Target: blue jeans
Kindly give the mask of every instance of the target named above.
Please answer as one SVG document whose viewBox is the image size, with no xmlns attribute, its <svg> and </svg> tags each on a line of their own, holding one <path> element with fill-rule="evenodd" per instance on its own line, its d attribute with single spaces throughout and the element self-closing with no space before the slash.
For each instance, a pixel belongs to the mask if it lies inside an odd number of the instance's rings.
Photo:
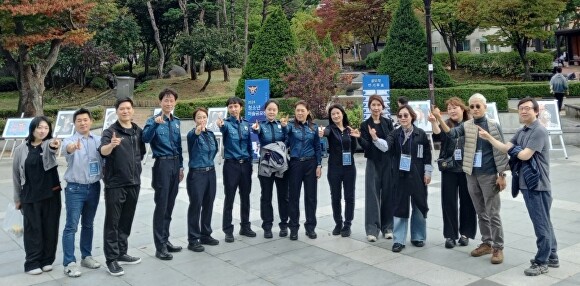
<svg viewBox="0 0 580 286">
<path fill-rule="evenodd" d="M 63 253 L 63 265 L 66 266 L 72 262 L 77 262 L 74 254 L 75 248 L 75 235 L 77 231 L 79 220 L 81 220 L 81 226 L 80 247 L 82 258 L 91 256 L 93 237 L 93 223 L 100 197 L 100 182 L 96 182 L 88 185 L 86 184 L 68 183 L 65 189 L 66 217 L 66 222 L 62 237 Z"/>
<path fill-rule="evenodd" d="M 412 208 L 411 221 L 411 241 L 426 241 L 426 220 L 424 216 L 414 203 L 411 203 Z M 407 231 L 409 219 L 407 218 L 394 217 L 394 230 L 393 228 L 394 243 L 399 243 L 405 245 L 407 235 Z"/>
<path fill-rule="evenodd" d="M 552 200 L 551 192 L 547 191 L 537 191 L 521 190 L 531 220 L 533 225 L 536 237 L 537 251 L 535 258 L 536 263 L 543 265 L 547 263 L 549 259 L 554 260 L 558 260 L 557 249 L 557 243 L 550 217 L 550 212 Z"/>
</svg>

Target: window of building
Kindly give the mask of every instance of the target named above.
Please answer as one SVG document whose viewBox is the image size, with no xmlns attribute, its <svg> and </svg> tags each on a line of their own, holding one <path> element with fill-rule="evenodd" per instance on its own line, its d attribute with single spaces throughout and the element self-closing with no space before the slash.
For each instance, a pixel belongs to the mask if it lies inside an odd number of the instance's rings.
<svg viewBox="0 0 580 286">
<path fill-rule="evenodd" d="M 463 43 L 462 51 L 470 51 L 470 40 L 464 40 Z"/>
</svg>

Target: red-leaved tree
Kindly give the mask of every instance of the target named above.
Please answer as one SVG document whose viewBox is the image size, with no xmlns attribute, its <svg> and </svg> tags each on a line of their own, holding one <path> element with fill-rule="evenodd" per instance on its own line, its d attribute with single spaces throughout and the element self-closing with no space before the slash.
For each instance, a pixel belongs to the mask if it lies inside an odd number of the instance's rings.
<svg viewBox="0 0 580 286">
<path fill-rule="evenodd" d="M 287 60 L 289 70 L 283 78 L 283 80 L 287 85 L 285 92 L 285 97 L 295 97 L 304 100 L 308 103 L 315 118 L 326 118 L 326 105 L 335 94 L 336 88 L 334 81 L 335 76 L 339 71 L 339 67 L 335 58 L 331 57 L 325 58 L 320 52 L 314 51 L 306 51 L 306 52 L 295 55 Z"/>
<path fill-rule="evenodd" d="M 61 46 L 67 44 L 81 45 L 93 36 L 86 28 L 90 11 L 95 5 L 96 0 L 40 0 L 32 1 L 0 1 L 0 53 L 11 73 L 17 77 L 20 96 L 18 110 L 25 113 L 27 117 L 43 114 L 43 94 L 45 89 L 44 80 L 49 71 L 56 62 Z"/>
</svg>

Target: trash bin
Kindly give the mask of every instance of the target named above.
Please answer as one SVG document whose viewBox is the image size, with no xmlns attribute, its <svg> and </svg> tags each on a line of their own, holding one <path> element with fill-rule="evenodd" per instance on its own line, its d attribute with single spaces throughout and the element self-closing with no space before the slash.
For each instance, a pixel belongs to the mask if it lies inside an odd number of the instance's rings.
<svg viewBox="0 0 580 286">
<path fill-rule="evenodd" d="M 117 86 L 116 87 L 116 98 L 118 99 L 127 98 L 125 97 L 131 98 L 133 97 L 134 89 L 134 84 L 135 78 L 126 76 L 122 76 L 120 77 L 116 77 Z"/>
</svg>

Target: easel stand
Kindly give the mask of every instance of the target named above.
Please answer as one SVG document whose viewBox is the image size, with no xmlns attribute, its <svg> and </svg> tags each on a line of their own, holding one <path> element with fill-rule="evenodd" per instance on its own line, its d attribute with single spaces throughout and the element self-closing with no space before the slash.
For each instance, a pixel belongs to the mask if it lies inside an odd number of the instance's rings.
<svg viewBox="0 0 580 286">
<path fill-rule="evenodd" d="M 3 155 L 5 151 L 8 144 L 10 144 L 10 141 L 12 141 L 12 146 L 10 150 L 13 151 L 15 147 L 17 140 L 23 140 L 25 139 L 13 138 L 7 138 L 9 139 L 5 139 L 5 141 L 4 145 L 0 154 L 0 161 L 3 157 Z M 9 158 L 11 158 L 13 157 L 13 153 L 12 151 Z"/>
<path fill-rule="evenodd" d="M 568 158 L 567 152 L 563 138 L 563 132 L 560 130 L 556 131 L 549 131 L 549 146 L 551 151 L 563 151 L 566 160 Z M 553 145 L 551 136 L 553 135 L 558 135 L 560 142 L 561 148 L 557 149 L 554 148 Z"/>
</svg>

